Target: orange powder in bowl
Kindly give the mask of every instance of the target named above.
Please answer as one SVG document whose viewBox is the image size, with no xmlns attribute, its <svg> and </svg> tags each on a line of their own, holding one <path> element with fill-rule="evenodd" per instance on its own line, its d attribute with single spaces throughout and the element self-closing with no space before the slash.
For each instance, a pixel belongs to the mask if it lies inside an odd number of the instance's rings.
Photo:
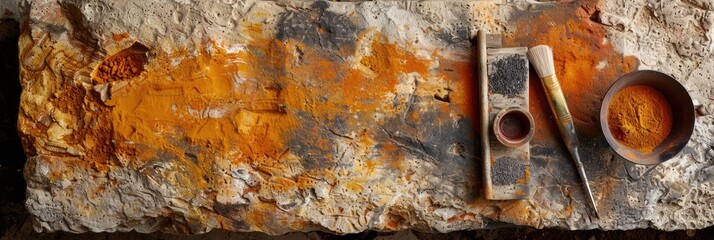
<svg viewBox="0 0 714 240">
<path fill-rule="evenodd" d="M 655 88 L 643 85 L 635 85 L 624 88 L 616 94 L 608 108 L 608 127 L 615 138 L 619 143 L 631 148 L 646 152 L 650 152 L 667 138 L 672 128 L 672 111 L 669 103 L 665 96 Z"/>
</svg>

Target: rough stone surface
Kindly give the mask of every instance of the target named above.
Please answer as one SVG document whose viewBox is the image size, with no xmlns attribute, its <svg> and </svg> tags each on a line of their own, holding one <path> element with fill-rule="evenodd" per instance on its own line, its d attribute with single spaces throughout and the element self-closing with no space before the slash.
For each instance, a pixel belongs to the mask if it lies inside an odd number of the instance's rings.
<svg viewBox="0 0 714 240">
<path fill-rule="evenodd" d="M 714 96 L 712 92 L 714 88 L 714 23 L 714 3 L 704 0 L 666 2 L 662 1 L 642 1 L 634 5 L 627 1 L 607 1 L 601 5 L 600 22 L 608 27 L 608 32 L 616 49 L 623 54 L 637 56 L 640 61 L 640 69 L 653 69 L 668 73 L 683 83 L 692 97 L 701 103 L 703 108 L 711 108 L 714 104 Z M 714 115 L 710 112 L 700 113 L 696 120 L 695 131 L 685 151 L 675 159 L 662 164 L 654 169 L 650 177 L 644 178 L 648 188 L 640 190 L 642 198 L 636 201 L 644 201 L 643 217 L 653 226 L 666 226 L 670 228 L 701 228 L 714 224 L 714 188 L 712 180 L 714 180 L 714 157 L 711 153 L 714 148 Z"/>
<path fill-rule="evenodd" d="M 712 39 L 712 5 L 706 1 L 675 1 L 665 4 L 653 1 L 578 1 L 562 3 L 497 2 L 366 2 L 360 3 L 229 1 L 74 1 L 42 0 L 21 3 L 22 26 L 19 56 L 23 91 L 18 126 L 29 158 L 24 171 L 28 186 L 26 206 L 37 231 L 118 231 L 200 233 L 219 228 L 234 231 L 260 231 L 270 234 L 316 230 L 340 233 L 411 228 L 442 232 L 513 225 L 578 229 L 626 229 L 652 227 L 666 230 L 707 227 L 713 222 L 714 131 Z M 558 136 L 538 81 L 531 78 L 531 110 L 538 126 L 532 145 L 532 184 L 536 191 L 529 201 L 487 201 L 482 198 L 476 124 L 472 49 L 469 41 L 478 29 L 504 34 L 505 46 L 529 46 L 545 43 L 554 47 L 557 71 L 583 142 L 585 160 L 602 218 L 590 218 L 577 175 Z M 701 104 L 695 132 L 684 153 L 649 172 L 614 156 L 600 135 L 596 118 L 602 95 L 617 77 L 636 68 L 665 71 L 684 83 Z M 123 73 L 111 78 L 99 78 L 96 72 Z M 138 75 L 128 66 L 143 65 Z"/>
</svg>

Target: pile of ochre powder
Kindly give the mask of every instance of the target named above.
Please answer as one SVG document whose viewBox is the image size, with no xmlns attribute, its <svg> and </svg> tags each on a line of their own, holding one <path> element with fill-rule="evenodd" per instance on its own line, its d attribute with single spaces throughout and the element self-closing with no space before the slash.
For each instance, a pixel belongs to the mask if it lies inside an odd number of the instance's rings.
<svg viewBox="0 0 714 240">
<path fill-rule="evenodd" d="M 628 147 L 645 152 L 650 152 L 667 138 L 672 128 L 672 112 L 668 101 L 663 94 L 656 89 L 648 86 L 640 85 L 635 85 L 624 88 L 616 94 L 609 106 L 608 111 L 608 122 L 609 128 L 614 137 L 622 144 Z"/>
<path fill-rule="evenodd" d="M 100 65 L 95 76 L 95 80 L 100 83 L 110 82 L 120 80 L 131 78 L 139 75 L 143 69 L 143 64 L 139 58 L 131 54 L 123 53 L 119 53 L 105 61 Z"/>
</svg>

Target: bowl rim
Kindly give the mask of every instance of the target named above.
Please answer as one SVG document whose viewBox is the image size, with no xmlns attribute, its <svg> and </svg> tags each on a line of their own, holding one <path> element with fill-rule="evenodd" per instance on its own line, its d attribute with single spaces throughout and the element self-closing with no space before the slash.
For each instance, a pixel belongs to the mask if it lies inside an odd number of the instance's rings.
<svg viewBox="0 0 714 240">
<path fill-rule="evenodd" d="M 694 131 L 694 126 L 696 122 L 696 112 L 694 108 L 691 96 L 683 84 L 670 75 L 656 70 L 636 70 L 623 75 L 611 84 L 607 91 L 602 98 L 599 114 L 600 125 L 603 136 L 612 150 L 619 156 L 630 162 L 641 165 L 654 165 L 662 163 L 671 159 L 678 155 L 686 146 Z M 688 140 L 679 146 L 676 146 L 671 156 L 665 159 L 661 157 L 653 157 L 646 160 L 636 158 L 630 154 L 627 154 L 625 151 L 630 148 L 618 143 L 610 131 L 607 122 L 607 114 L 609 107 L 609 103 L 605 105 L 608 95 L 616 95 L 622 88 L 615 93 L 615 87 L 621 82 L 637 79 L 631 76 L 645 73 L 659 75 L 666 81 L 672 82 L 675 88 L 670 91 L 678 91 L 678 94 L 684 94 L 689 100 L 686 107 L 691 108 L 692 110 L 691 122 L 684 123 L 692 127 L 686 127 Z M 687 120 L 686 115 L 683 119 Z M 645 86 L 649 84 L 641 84 Z"/>
<path fill-rule="evenodd" d="M 502 144 L 507 147 L 518 147 L 523 145 L 531 141 L 534 135 L 535 131 L 535 122 L 532 116 L 528 110 L 524 107 L 515 105 L 512 105 L 502 109 L 498 112 L 494 118 L 493 123 L 492 130 L 498 141 Z M 528 123 L 528 131 L 526 135 L 519 139 L 509 139 L 502 134 L 500 127 L 500 123 L 503 117 L 510 113 L 514 112 L 519 113 L 524 115 Z"/>
</svg>

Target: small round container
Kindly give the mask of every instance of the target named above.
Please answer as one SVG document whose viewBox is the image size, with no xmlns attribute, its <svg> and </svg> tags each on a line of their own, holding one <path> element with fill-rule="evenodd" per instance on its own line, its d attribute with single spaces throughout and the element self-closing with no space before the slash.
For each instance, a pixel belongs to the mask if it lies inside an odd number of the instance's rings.
<svg viewBox="0 0 714 240">
<path fill-rule="evenodd" d="M 695 112 L 692 100 L 686 89 L 677 81 L 668 75 L 660 72 L 648 70 L 642 70 L 629 73 L 619 78 L 608 90 L 603 100 L 600 110 L 600 123 L 602 131 L 608 143 L 618 155 L 633 163 L 645 165 L 659 164 L 670 159 L 679 153 L 687 144 L 693 132 L 695 120 Z M 663 94 L 669 102 L 672 111 L 673 123 L 669 136 L 660 144 L 650 152 L 644 152 L 634 149 L 628 147 L 619 143 L 610 130 L 608 122 L 608 111 L 610 103 L 618 92 L 626 87 L 634 85 L 645 85 L 656 89 Z"/>
<path fill-rule="evenodd" d="M 494 120 L 493 129 L 495 135 L 499 142 L 509 147 L 518 147 L 530 141 L 534 134 L 534 121 L 530 113 L 525 108 L 518 106 L 510 106 L 499 111 Z"/>
</svg>

